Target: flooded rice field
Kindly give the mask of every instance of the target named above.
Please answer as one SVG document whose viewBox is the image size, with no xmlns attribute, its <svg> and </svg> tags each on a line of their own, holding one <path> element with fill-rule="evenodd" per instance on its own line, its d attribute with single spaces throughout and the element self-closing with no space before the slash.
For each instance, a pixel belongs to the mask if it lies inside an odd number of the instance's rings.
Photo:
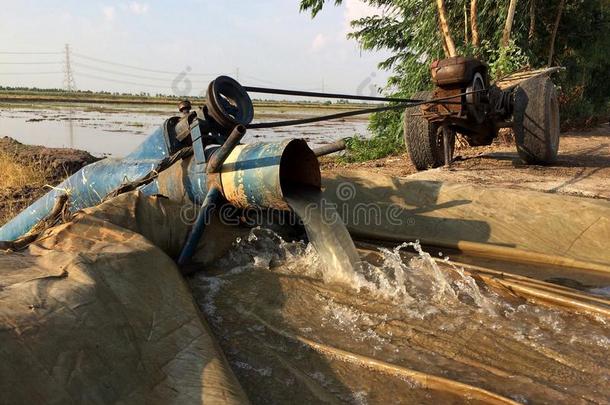
<svg viewBox="0 0 610 405">
<path fill-rule="evenodd" d="M 174 106 L 155 105 L 151 106 L 79 104 L 37 103 L 35 104 L 20 104 L 0 105 L 0 136 L 9 136 L 23 143 L 53 147 L 65 147 L 85 150 L 96 156 L 108 156 L 121 157 L 127 154 L 144 140 L 146 136 L 152 132 L 171 116 L 178 115 Z M 313 148 L 342 138 L 357 135 L 368 137 L 367 120 L 366 116 L 291 127 L 250 130 L 244 139 L 245 143 L 260 141 L 274 141 L 289 138 L 304 138 Z M 256 109 L 255 121 L 268 121 L 300 118 L 330 113 L 322 107 L 300 109 L 292 106 L 262 109 Z"/>
</svg>

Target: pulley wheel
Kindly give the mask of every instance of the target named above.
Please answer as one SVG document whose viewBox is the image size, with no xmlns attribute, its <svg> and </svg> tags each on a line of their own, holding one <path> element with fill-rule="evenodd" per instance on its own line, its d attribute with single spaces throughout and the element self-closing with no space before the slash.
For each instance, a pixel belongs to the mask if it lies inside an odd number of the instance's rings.
<svg viewBox="0 0 610 405">
<path fill-rule="evenodd" d="M 254 111 L 252 102 L 248 94 L 242 86 L 235 80 L 227 76 L 220 76 L 212 81 L 208 87 L 206 104 L 209 114 L 219 125 L 228 130 L 232 129 L 237 125 L 247 125 L 251 123 L 254 115 Z"/>
<path fill-rule="evenodd" d="M 486 117 L 486 105 L 483 101 L 483 90 L 485 90 L 485 82 L 480 72 L 474 74 L 473 80 L 466 90 L 467 93 L 466 98 L 468 114 L 479 124 L 483 123 Z"/>
</svg>

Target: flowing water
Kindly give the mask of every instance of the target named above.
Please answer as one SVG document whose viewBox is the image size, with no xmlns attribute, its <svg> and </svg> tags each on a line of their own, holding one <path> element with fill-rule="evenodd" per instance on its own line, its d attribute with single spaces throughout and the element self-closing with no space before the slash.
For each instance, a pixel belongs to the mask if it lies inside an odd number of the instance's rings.
<svg viewBox="0 0 610 405">
<path fill-rule="evenodd" d="M 459 269 L 455 267 L 455 274 L 460 280 L 449 280 L 441 273 L 440 269 L 422 249 L 418 244 L 406 243 L 400 246 L 393 252 L 386 249 L 382 251 L 386 257 L 397 256 L 387 263 L 393 263 L 386 272 L 376 266 L 362 262 L 350 234 L 334 206 L 324 199 L 321 191 L 314 188 L 300 187 L 286 191 L 286 198 L 292 208 L 301 219 L 307 231 L 309 241 L 315 249 L 320 261 L 324 268 L 323 278 L 326 282 L 346 284 L 357 290 L 365 289 L 372 294 L 393 299 L 399 298 L 406 302 L 439 302 L 443 300 L 455 301 L 461 299 L 468 299 L 481 308 L 487 305 L 476 284 L 472 278 L 468 277 Z M 426 260 L 433 265 L 429 267 L 429 273 L 408 273 L 402 265 L 399 255 L 400 250 L 409 247 L 414 248 L 419 254 L 421 260 Z"/>
<path fill-rule="evenodd" d="M 324 276 L 326 281 L 340 282 L 352 285 L 360 286 L 363 282 L 360 271 L 361 264 L 359 255 L 348 231 L 337 212 L 332 206 L 328 205 L 322 196 L 322 192 L 315 188 L 300 187 L 287 190 L 285 197 L 291 207 L 301 219 L 306 229 L 309 240 L 315 248 L 326 269 Z"/>
<path fill-rule="evenodd" d="M 609 396 L 610 370 L 607 365 L 610 342 L 610 329 L 605 318 L 595 318 L 530 303 L 506 290 L 493 289 L 445 259 L 438 262 L 415 243 L 407 243 L 392 249 L 381 248 L 361 259 L 346 229 L 333 207 L 323 202 L 318 191 L 289 191 L 288 200 L 305 224 L 310 242 L 288 242 L 272 231 L 261 228 L 253 229 L 248 237 L 237 241 L 233 250 L 218 262 L 225 271 L 216 276 L 200 274 L 190 281 L 195 296 L 209 319 L 242 384 L 255 402 L 281 403 L 297 395 L 305 401 L 363 403 L 388 403 L 452 402 L 457 399 L 424 388 L 415 381 L 391 376 L 374 369 L 364 369 L 339 361 L 332 355 L 321 355 L 282 335 L 300 336 L 357 354 L 490 390 L 521 403 L 582 402 L 605 403 Z"/>
</svg>

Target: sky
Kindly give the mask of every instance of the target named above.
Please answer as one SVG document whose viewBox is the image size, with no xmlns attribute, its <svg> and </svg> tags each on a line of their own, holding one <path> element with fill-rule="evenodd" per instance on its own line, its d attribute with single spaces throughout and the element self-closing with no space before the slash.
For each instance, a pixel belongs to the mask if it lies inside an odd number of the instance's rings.
<svg viewBox="0 0 610 405">
<path fill-rule="evenodd" d="M 23 0 L 18 2 L 3 0 L 0 16 L 0 85 L 48 88 L 64 87 L 65 44 L 69 44 L 72 69 L 76 88 L 84 90 L 99 90 L 137 93 L 142 92 L 187 95 L 202 95 L 210 80 L 222 73 L 235 78 L 246 86 L 273 86 L 294 89 L 370 95 L 375 92 L 375 86 L 383 86 L 388 74 L 378 69 L 377 64 L 389 55 L 384 51 L 370 52 L 361 51 L 356 41 L 346 38 L 351 20 L 378 12 L 357 0 L 347 0 L 339 7 L 328 6 L 313 20 L 308 13 L 299 12 L 299 0 L 235 0 L 127 1 Z"/>
</svg>

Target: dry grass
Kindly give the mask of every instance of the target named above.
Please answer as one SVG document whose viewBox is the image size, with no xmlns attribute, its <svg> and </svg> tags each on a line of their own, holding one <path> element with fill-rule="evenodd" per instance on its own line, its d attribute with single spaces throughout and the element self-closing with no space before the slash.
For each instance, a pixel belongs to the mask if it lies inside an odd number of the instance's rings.
<svg viewBox="0 0 610 405">
<path fill-rule="evenodd" d="M 45 170 L 15 161 L 15 159 L 3 152 L 0 152 L 0 173 L 2 174 L 0 177 L 0 189 L 17 188 L 28 186 L 44 186 L 46 179 Z"/>
<path fill-rule="evenodd" d="M 48 170 L 42 166 L 38 167 L 18 161 L 12 156 L 3 151 L 0 151 L 0 225 L 2 225 L 17 214 L 43 193 L 43 188 L 47 181 L 47 176 Z"/>
<path fill-rule="evenodd" d="M 21 209 L 22 208 L 20 204 L 10 201 L 6 201 L 0 213 L 0 227 L 6 223 L 20 213 Z"/>
</svg>

